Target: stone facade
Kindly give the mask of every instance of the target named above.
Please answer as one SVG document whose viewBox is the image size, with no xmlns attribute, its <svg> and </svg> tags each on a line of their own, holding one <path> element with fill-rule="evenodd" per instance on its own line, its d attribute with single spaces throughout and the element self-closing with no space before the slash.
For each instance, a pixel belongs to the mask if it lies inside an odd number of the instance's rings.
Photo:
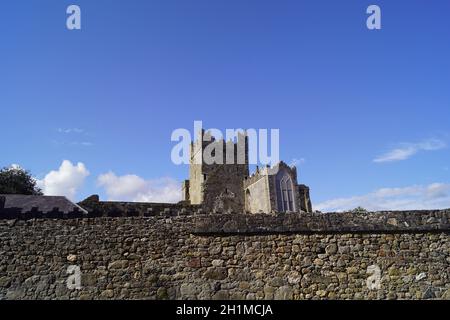
<svg viewBox="0 0 450 320">
<path fill-rule="evenodd" d="M 242 184 L 245 178 L 249 175 L 248 168 L 248 147 L 246 137 L 242 134 L 238 134 L 238 141 L 236 144 L 222 140 L 215 140 L 209 132 L 202 130 L 199 134 L 197 140 L 191 143 L 190 168 L 190 179 L 183 182 L 183 199 L 188 201 L 194 205 L 202 205 L 205 211 L 216 212 L 243 212 L 244 202 Z M 212 163 L 207 163 L 203 156 L 205 151 L 209 154 L 214 155 L 216 162 Z M 234 160 L 232 164 L 227 164 L 227 150 L 232 156 Z M 243 155 L 241 160 L 239 155 Z M 238 149 L 242 146 L 242 150 Z"/>
<path fill-rule="evenodd" d="M 303 211 L 308 212 L 312 212 L 312 205 L 310 195 L 309 187 L 303 184 L 301 184 L 296 186 L 297 190 L 297 194 L 299 198 L 300 208 Z"/>
<path fill-rule="evenodd" d="M 306 212 L 312 212 L 312 207 L 309 195 L 309 189 L 306 185 L 297 185 L 297 170 L 295 166 L 291 167 L 283 162 L 281 162 L 271 168 L 267 167 L 257 171 L 251 176 L 244 180 L 245 210 L 248 213 Z"/>
<path fill-rule="evenodd" d="M 437 211 L 387 212 L 360 214 L 353 213 L 256 215 L 235 214 L 174 216 L 168 213 L 162 216 L 144 217 L 131 216 L 64 219 L 0 219 L 0 299 L 259 299 L 450 299 L 450 210 Z M 81 287 L 68 289 L 67 283 L 72 268 L 80 268 Z"/>
<path fill-rule="evenodd" d="M 238 140 L 236 144 L 230 141 L 215 140 L 209 132 L 201 131 L 195 141 L 191 143 L 190 158 L 190 179 L 183 182 L 182 188 L 183 200 L 194 205 L 202 205 L 205 211 L 212 212 L 243 212 L 247 213 L 304 212 L 312 212 L 308 186 L 297 184 L 297 168 L 288 166 L 282 161 L 272 168 L 258 169 L 255 174 L 249 177 L 248 156 L 248 140 L 244 134 L 238 134 Z M 203 158 L 204 154 L 212 154 L 216 162 L 209 163 Z M 227 160 L 227 153 L 230 149 L 235 161 L 231 165 Z"/>
</svg>

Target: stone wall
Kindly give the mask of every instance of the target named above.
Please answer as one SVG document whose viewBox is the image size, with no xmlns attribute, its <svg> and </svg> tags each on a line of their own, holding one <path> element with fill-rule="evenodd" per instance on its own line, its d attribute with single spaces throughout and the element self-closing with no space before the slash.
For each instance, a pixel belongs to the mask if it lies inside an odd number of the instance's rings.
<svg viewBox="0 0 450 320">
<path fill-rule="evenodd" d="M 233 164 L 227 165 L 213 165 L 215 166 L 214 170 L 209 173 L 206 180 L 203 185 L 204 197 L 202 205 L 205 211 L 212 212 L 234 212 L 232 213 L 244 212 L 245 203 L 244 192 L 242 186 L 245 175 L 248 175 L 248 169 L 246 165 Z"/>
<path fill-rule="evenodd" d="M 250 213 L 267 212 L 271 212 L 270 193 L 269 183 L 267 177 L 263 175 L 252 175 L 249 179 L 245 180 L 244 187 L 246 212 Z"/>
<path fill-rule="evenodd" d="M 450 299 L 450 249 L 449 232 L 450 210 L 440 211 L 393 212 L 369 214 L 278 215 L 217 215 L 134 217 L 108 217 L 65 219 L 0 220 L 0 299 L 243 299 Z M 81 273 L 81 289 L 67 289 L 68 266 L 76 266 Z"/>
<path fill-rule="evenodd" d="M 185 201 L 182 201 L 178 203 L 160 203 L 138 202 L 127 202 L 105 201 L 100 201 L 98 195 L 93 195 L 78 203 L 83 208 L 89 211 L 89 217 L 96 217 L 100 216 L 109 217 L 131 217 L 135 216 L 138 217 L 161 216 L 161 215 L 166 216 L 191 215 L 201 213 L 202 210 L 200 205 L 192 205 Z M 74 216 L 69 213 L 68 217 Z"/>
</svg>

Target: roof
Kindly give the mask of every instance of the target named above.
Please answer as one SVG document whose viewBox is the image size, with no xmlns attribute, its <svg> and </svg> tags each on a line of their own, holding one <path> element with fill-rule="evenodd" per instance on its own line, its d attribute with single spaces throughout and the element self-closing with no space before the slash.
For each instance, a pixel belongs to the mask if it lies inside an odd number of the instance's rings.
<svg viewBox="0 0 450 320">
<path fill-rule="evenodd" d="M 5 202 L 4 209 L 10 209 L 17 208 L 21 209 L 21 213 L 30 212 L 33 208 L 37 208 L 38 211 L 45 213 L 50 212 L 56 208 L 61 212 L 66 213 L 70 213 L 76 211 L 76 208 L 82 212 L 87 214 L 88 212 L 84 209 L 76 204 L 72 202 L 63 196 L 47 196 L 27 195 L 5 194 L 0 194 L 0 197 L 5 197 Z"/>
</svg>

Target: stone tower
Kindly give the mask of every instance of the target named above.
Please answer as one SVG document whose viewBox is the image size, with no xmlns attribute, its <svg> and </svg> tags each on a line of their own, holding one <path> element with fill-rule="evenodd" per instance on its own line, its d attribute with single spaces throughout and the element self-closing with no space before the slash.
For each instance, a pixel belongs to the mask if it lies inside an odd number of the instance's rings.
<svg viewBox="0 0 450 320">
<path fill-rule="evenodd" d="M 274 213 L 297 212 L 313 212 L 308 187 L 297 182 L 297 167 L 289 166 L 282 161 L 271 168 L 267 166 L 249 176 L 248 155 L 248 137 L 243 133 L 237 133 L 237 143 L 231 141 L 217 140 L 208 132 L 201 130 L 198 134 L 197 139 L 190 144 L 190 167 L 189 180 L 185 180 L 182 187 L 183 201 L 193 205 L 200 205 L 208 213 L 220 212 L 225 213 L 229 212 L 240 213 Z"/>
<path fill-rule="evenodd" d="M 216 211 L 221 212 L 244 212 L 245 204 L 243 185 L 244 180 L 248 177 L 249 173 L 248 164 L 248 143 L 246 135 L 238 132 L 236 144 L 232 141 L 217 140 L 208 132 L 201 130 L 198 134 L 197 139 L 191 143 L 189 180 L 183 181 L 183 200 L 191 203 L 189 204 L 201 204 L 205 210 L 212 212 Z"/>
</svg>

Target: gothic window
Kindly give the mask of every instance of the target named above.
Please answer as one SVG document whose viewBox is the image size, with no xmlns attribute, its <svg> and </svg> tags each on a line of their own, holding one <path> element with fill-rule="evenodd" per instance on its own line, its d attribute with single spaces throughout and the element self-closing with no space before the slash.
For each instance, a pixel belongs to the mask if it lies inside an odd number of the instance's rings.
<svg viewBox="0 0 450 320">
<path fill-rule="evenodd" d="M 295 211 L 294 197 L 293 186 L 292 180 L 287 172 L 283 170 L 277 174 L 276 185 L 277 203 L 279 212 L 290 212 Z"/>
</svg>

